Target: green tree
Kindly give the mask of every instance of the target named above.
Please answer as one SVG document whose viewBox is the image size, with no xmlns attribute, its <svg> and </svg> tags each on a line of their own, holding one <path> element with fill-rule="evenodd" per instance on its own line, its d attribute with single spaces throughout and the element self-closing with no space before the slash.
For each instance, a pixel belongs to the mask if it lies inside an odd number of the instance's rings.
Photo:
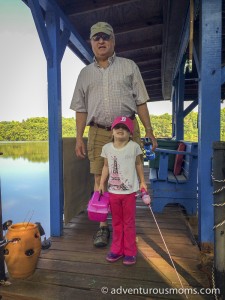
<svg viewBox="0 0 225 300">
<path fill-rule="evenodd" d="M 13 121 L 9 122 L 4 121 L 0 122 L 0 141 L 48 141 L 48 119 L 44 117 L 37 117 L 35 118 L 30 118 L 21 122 L 17 121 Z M 152 115 L 151 120 L 154 131 L 156 138 L 172 138 L 172 116 L 167 113 L 159 116 Z M 198 141 L 198 112 L 192 112 L 188 114 L 184 120 L 184 139 L 190 141 Z M 62 133 L 63 137 L 75 137 L 76 133 L 75 118 L 62 118 Z M 225 108 L 221 110 L 221 140 L 225 140 Z M 139 118 L 137 118 L 140 128 L 141 137 L 145 137 L 145 130 Z M 89 126 L 85 126 L 84 136 L 87 137 L 88 136 Z"/>
</svg>

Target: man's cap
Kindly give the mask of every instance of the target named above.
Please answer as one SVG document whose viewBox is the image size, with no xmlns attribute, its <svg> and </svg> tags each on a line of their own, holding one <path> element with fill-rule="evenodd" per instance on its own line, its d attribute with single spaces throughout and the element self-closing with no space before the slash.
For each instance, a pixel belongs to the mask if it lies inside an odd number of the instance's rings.
<svg viewBox="0 0 225 300">
<path fill-rule="evenodd" d="M 132 120 L 128 117 L 122 116 L 120 116 L 116 118 L 113 122 L 111 128 L 112 129 L 118 124 L 124 124 L 129 130 L 132 135 L 134 131 L 134 124 Z"/>
<path fill-rule="evenodd" d="M 91 27 L 90 34 L 90 38 L 91 38 L 98 33 L 102 32 L 103 33 L 110 35 L 113 33 L 113 29 L 111 25 L 105 22 L 99 22 L 95 24 Z"/>
</svg>

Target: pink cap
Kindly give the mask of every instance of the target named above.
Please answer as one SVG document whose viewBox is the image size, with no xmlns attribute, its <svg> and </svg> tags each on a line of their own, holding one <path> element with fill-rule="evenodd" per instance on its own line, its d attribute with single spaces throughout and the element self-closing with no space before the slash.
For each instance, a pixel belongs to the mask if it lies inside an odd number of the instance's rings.
<svg viewBox="0 0 225 300">
<path fill-rule="evenodd" d="M 134 125 L 132 120 L 128 117 L 122 116 L 118 117 L 113 121 L 111 128 L 112 129 L 118 124 L 123 124 L 128 128 L 132 135 L 134 130 Z"/>
</svg>

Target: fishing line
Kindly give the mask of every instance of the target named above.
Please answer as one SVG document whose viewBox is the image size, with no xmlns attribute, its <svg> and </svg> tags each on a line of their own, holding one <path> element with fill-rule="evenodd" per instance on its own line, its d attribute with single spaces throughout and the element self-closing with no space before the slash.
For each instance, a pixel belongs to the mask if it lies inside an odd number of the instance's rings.
<svg viewBox="0 0 225 300">
<path fill-rule="evenodd" d="M 32 217 L 33 217 L 34 211 L 35 210 L 33 210 L 29 220 L 28 220 L 27 224 L 25 228 L 26 229 L 30 222 Z"/>
<path fill-rule="evenodd" d="M 30 215 L 30 210 L 28 210 L 27 214 L 26 214 L 24 219 L 23 222 L 23 227 L 25 222 L 25 221 L 28 217 L 29 213 Z"/>
<path fill-rule="evenodd" d="M 148 206 L 152 214 L 154 220 L 159 232 L 165 247 L 168 254 L 173 267 L 175 271 L 179 281 L 183 290 L 185 291 L 184 287 L 181 280 L 176 268 L 172 258 L 171 256 L 168 248 L 165 241 L 160 229 L 157 221 L 152 210 L 151 206 L 149 204 Z M 185 296 L 188 300 L 188 298 L 185 292 Z"/>
</svg>

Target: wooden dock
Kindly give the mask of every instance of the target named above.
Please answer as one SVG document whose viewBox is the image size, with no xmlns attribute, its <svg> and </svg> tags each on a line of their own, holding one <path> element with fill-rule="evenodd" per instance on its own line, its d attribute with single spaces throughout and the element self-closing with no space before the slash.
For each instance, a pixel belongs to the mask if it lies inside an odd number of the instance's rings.
<svg viewBox="0 0 225 300">
<path fill-rule="evenodd" d="M 80 299 L 84 300 L 101 299 L 129 299 L 133 300 L 156 299 L 187 299 L 181 292 L 181 285 L 167 253 L 149 208 L 139 203 L 137 207 L 137 216 L 136 220 L 138 253 L 137 264 L 132 266 L 124 266 L 121 259 L 115 263 L 108 263 L 105 258 L 110 246 L 100 249 L 93 247 L 92 238 L 99 224 L 88 220 L 86 211 L 73 219 L 64 229 L 63 236 L 52 238 L 52 247 L 47 250 L 42 250 L 35 273 L 27 279 L 21 280 L 8 278 L 12 285 L 1 288 L 2 299 L 28 300 L 67 300 Z M 199 256 L 200 252 L 197 244 L 193 245 L 192 236 L 186 222 L 185 217 L 179 207 L 167 207 L 163 213 L 155 215 L 179 275 L 185 288 L 194 289 L 199 292 L 200 288 L 210 288 L 210 283 L 206 274 L 200 271 L 198 267 L 200 260 Z M 188 299 L 214 299 L 214 295 L 192 295 L 188 292 Z M 175 295 L 175 290 L 169 290 L 178 288 L 179 293 Z M 111 229 L 111 220 L 109 215 L 109 224 Z"/>
</svg>

